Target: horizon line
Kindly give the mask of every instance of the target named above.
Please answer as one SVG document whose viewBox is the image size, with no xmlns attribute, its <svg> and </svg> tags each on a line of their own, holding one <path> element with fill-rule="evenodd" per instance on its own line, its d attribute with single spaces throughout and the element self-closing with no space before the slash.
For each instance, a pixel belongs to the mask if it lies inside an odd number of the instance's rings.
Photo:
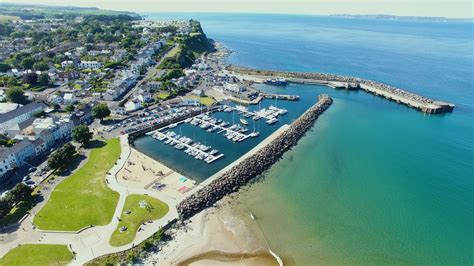
<svg viewBox="0 0 474 266">
<path fill-rule="evenodd" d="M 294 13 L 290 13 L 274 11 L 265 12 L 259 11 L 220 11 L 216 10 L 212 11 L 148 11 L 145 10 L 141 11 L 132 11 L 128 10 L 118 9 L 103 8 L 95 6 L 60 5 L 36 3 L 24 3 L 4 2 L 0 2 L 0 6 L 3 5 L 26 6 L 24 7 L 33 6 L 52 7 L 75 8 L 95 9 L 107 11 L 126 12 L 135 13 L 139 15 L 145 13 L 180 14 L 199 13 L 204 14 L 208 13 L 217 14 L 256 14 L 273 15 L 318 16 L 353 16 L 354 18 L 359 17 L 367 17 L 384 16 L 396 18 L 416 19 L 417 18 L 426 20 L 430 19 L 435 20 L 435 19 L 440 20 L 440 19 L 457 21 L 474 21 L 474 17 L 461 17 L 439 16 L 408 15 L 396 15 L 384 13 L 369 13 L 365 14 L 357 13 L 336 13 L 328 14 L 296 12 Z"/>
</svg>

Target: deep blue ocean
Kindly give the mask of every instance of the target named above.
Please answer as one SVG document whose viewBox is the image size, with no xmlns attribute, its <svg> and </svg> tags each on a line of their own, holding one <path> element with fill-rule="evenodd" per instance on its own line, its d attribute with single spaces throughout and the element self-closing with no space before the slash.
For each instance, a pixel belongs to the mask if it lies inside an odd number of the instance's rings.
<svg viewBox="0 0 474 266">
<path fill-rule="evenodd" d="M 334 98 L 334 104 L 317 122 L 314 127 L 300 142 L 266 173 L 263 181 L 253 185 L 241 194 L 235 206 L 241 205 L 255 213 L 272 248 L 290 265 L 339 264 L 423 264 L 472 265 L 474 261 L 474 22 L 406 21 L 371 19 L 354 19 L 320 16 L 239 14 L 155 14 L 146 14 L 151 19 L 169 19 L 190 18 L 200 20 L 204 30 L 209 37 L 221 42 L 234 52 L 229 59 L 229 63 L 257 68 L 296 71 L 314 71 L 356 76 L 376 80 L 433 98 L 455 103 L 456 107 L 453 113 L 440 115 L 428 115 L 362 92 L 349 93 L 319 86 L 291 85 L 285 88 L 264 87 L 265 90 L 300 95 L 307 104 L 313 103 L 319 93 L 328 93 Z"/>
</svg>

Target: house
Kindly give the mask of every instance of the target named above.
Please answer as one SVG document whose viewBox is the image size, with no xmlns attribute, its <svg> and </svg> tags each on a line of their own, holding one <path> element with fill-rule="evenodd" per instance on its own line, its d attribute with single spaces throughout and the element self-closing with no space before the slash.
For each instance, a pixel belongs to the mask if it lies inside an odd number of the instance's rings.
<svg viewBox="0 0 474 266">
<path fill-rule="evenodd" d="M 151 94 L 147 92 L 145 92 L 138 94 L 136 98 L 139 102 L 143 103 L 147 103 L 153 101 L 153 98 Z"/>
<path fill-rule="evenodd" d="M 15 103 L 10 103 L 6 102 L 4 103 L 0 103 L 0 114 L 8 113 L 9 112 L 19 108 L 23 106 L 23 105 Z"/>
<path fill-rule="evenodd" d="M 149 82 L 147 85 L 149 90 L 151 90 L 156 91 L 161 89 L 161 87 L 162 83 L 160 82 Z"/>
<path fill-rule="evenodd" d="M 72 60 L 66 60 L 61 62 L 61 66 L 62 68 L 73 67 L 76 65 L 74 61 Z"/>
<path fill-rule="evenodd" d="M 63 97 L 63 100 L 64 104 L 71 105 L 69 104 L 74 104 L 78 101 L 77 100 L 73 93 L 65 93 Z"/>
<path fill-rule="evenodd" d="M 16 125 L 29 119 L 36 113 L 43 112 L 46 107 L 44 103 L 33 102 L 11 111 L 4 114 L 0 115 L 0 133 L 2 133 L 6 130 Z"/>
<path fill-rule="evenodd" d="M 3 177 L 11 170 L 16 166 L 16 159 L 12 151 L 8 148 L 1 148 L 0 151 L 0 178 Z"/>
<path fill-rule="evenodd" d="M 205 96 L 204 91 L 199 89 L 196 89 L 191 92 L 191 93 L 196 96 L 202 97 Z"/>
<path fill-rule="evenodd" d="M 230 83 L 226 83 L 225 85 L 224 83 L 224 89 L 228 91 L 236 93 L 240 93 L 246 91 L 246 90 L 245 86 L 241 86 L 237 84 Z"/>
<path fill-rule="evenodd" d="M 74 126 L 80 125 L 89 124 L 93 121 L 92 110 L 91 106 L 89 105 L 85 105 L 83 106 L 78 108 L 70 117 L 72 121 Z"/>
<path fill-rule="evenodd" d="M 179 104 L 179 106 L 200 106 L 200 101 L 195 99 L 184 99 L 186 100 L 182 100 Z"/>
<path fill-rule="evenodd" d="M 131 112 L 140 109 L 142 107 L 140 102 L 136 100 L 130 100 L 126 102 L 124 106 L 126 111 L 129 112 Z"/>
<path fill-rule="evenodd" d="M 100 62 L 96 61 L 81 61 L 78 65 L 79 68 L 84 69 L 88 69 L 95 70 L 99 69 L 104 65 Z"/>
<path fill-rule="evenodd" d="M 71 137 L 72 129 L 74 125 L 72 120 L 68 117 L 60 117 L 62 118 L 54 117 L 49 117 L 45 118 L 39 118 L 34 121 L 32 126 L 37 136 L 41 135 L 42 131 L 49 130 L 53 137 L 52 142 L 68 139 Z M 47 144 L 47 146 L 50 146 L 51 138 L 50 140 L 49 136 L 43 135 Z"/>
<path fill-rule="evenodd" d="M 27 159 L 28 159 L 35 156 L 36 155 L 35 148 L 32 142 L 28 140 L 23 140 L 9 148 L 10 150 L 13 154 L 15 156 L 16 164 L 15 166 L 19 167 L 23 165 Z"/>
<path fill-rule="evenodd" d="M 33 141 L 32 142 L 35 147 L 35 152 L 36 156 L 37 156 L 45 152 L 46 152 L 47 148 L 46 142 L 43 139 L 39 138 Z"/>
<path fill-rule="evenodd" d="M 52 94 L 54 95 L 52 95 L 48 98 L 48 102 L 55 104 L 62 104 L 64 100 L 62 96 L 60 95 Z"/>
<path fill-rule="evenodd" d="M 57 77 L 58 81 L 65 82 L 69 82 L 69 81 L 77 79 L 80 76 L 78 72 L 74 71 L 70 71 L 66 72 L 59 72 L 57 75 Z"/>
<path fill-rule="evenodd" d="M 111 110 L 111 114 L 116 115 L 126 115 L 127 113 L 124 107 L 117 107 L 109 109 Z"/>
</svg>

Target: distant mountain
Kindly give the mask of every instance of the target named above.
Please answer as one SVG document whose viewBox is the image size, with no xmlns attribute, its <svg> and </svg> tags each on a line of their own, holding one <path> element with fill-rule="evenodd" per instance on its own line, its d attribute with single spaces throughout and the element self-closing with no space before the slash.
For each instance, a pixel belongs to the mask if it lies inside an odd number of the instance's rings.
<svg viewBox="0 0 474 266">
<path fill-rule="evenodd" d="M 137 19 L 142 18 L 137 13 L 125 11 L 116 11 L 100 9 L 95 7 L 85 7 L 63 6 L 54 6 L 38 4 L 26 4 L 4 3 L 0 3 L 0 14 L 3 15 L 17 16 L 23 19 L 57 18 L 70 17 L 85 16 L 89 15 L 128 16 Z"/>
<path fill-rule="evenodd" d="M 474 21 L 474 19 L 468 18 L 455 18 L 437 17 L 433 17 L 411 16 L 397 16 L 391 15 L 377 14 L 369 15 L 347 14 L 334 14 L 333 17 L 351 18 L 358 19 L 373 19 L 394 20 L 401 20 L 422 21 Z"/>
</svg>

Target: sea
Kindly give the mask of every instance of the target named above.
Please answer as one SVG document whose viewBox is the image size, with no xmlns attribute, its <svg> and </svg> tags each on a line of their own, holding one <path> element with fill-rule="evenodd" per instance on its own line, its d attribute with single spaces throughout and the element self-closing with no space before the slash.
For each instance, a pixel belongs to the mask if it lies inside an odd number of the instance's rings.
<svg viewBox="0 0 474 266">
<path fill-rule="evenodd" d="M 195 19 L 200 21 L 208 37 L 220 42 L 233 51 L 228 63 L 256 68 L 293 71 L 313 71 L 361 77 L 386 83 L 429 97 L 456 104 L 453 114 L 429 115 L 363 92 L 352 92 L 311 85 L 290 85 L 286 87 L 260 86 L 263 90 L 279 93 L 300 95 L 300 103 L 265 101 L 265 105 L 274 105 L 289 109 L 288 115 L 273 126 L 262 124 L 256 125 L 262 133 L 260 140 L 277 127 L 290 122 L 316 101 L 318 94 L 327 93 L 334 99 L 334 104 L 319 118 L 314 127 L 257 182 L 243 190 L 232 207 L 250 209 L 255 216 L 272 249 L 289 265 L 348 264 L 378 265 L 382 264 L 435 265 L 474 265 L 474 23 L 457 21 L 395 20 L 296 15 L 191 13 L 145 13 L 148 19 Z M 200 128 L 184 127 L 175 130 L 198 137 L 222 150 L 226 155 L 212 167 L 199 166 L 195 160 L 160 146 L 160 142 L 144 138 L 136 142 L 139 148 L 198 180 L 203 180 L 255 145 L 257 139 L 236 144 L 227 142 L 222 136 L 206 137 Z"/>
</svg>

